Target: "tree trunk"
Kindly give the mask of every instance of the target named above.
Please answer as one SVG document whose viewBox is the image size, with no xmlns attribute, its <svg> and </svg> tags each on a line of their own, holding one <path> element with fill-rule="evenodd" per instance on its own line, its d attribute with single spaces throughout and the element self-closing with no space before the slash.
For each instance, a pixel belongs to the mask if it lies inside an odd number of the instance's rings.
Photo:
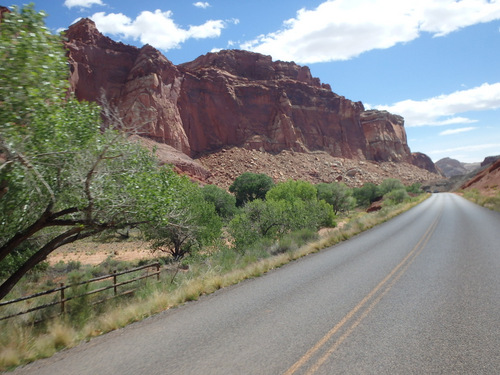
<svg viewBox="0 0 500 375">
<path fill-rule="evenodd" d="M 42 261 L 53 251 L 57 248 L 65 244 L 73 242 L 79 238 L 78 234 L 84 229 L 77 227 L 71 229 L 55 238 L 49 242 L 33 255 L 15 272 L 0 286 L 0 300 L 4 298 L 20 280 L 25 274 Z"/>
<path fill-rule="evenodd" d="M 7 243 L 0 247 L 0 262 L 18 246 L 27 239 L 31 237 L 35 233 L 39 231 L 47 226 L 47 222 L 52 215 L 50 211 L 52 205 L 49 204 L 45 210 L 35 222 L 27 228 L 21 232 L 16 233 Z"/>
</svg>

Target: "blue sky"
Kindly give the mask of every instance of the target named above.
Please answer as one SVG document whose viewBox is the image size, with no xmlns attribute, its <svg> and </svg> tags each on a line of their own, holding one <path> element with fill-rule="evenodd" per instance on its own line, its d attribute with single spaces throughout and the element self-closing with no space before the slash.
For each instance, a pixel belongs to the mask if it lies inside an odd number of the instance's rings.
<svg viewBox="0 0 500 375">
<path fill-rule="evenodd" d="M 313 75 L 330 84 L 334 92 L 354 101 L 362 101 L 367 108 L 384 109 L 404 116 L 410 150 L 426 153 L 435 161 L 447 156 L 466 162 L 480 162 L 487 156 L 500 154 L 500 0 L 228 0 L 197 1 L 193 0 L 35 0 L 36 9 L 48 12 L 47 25 L 54 31 L 64 29 L 81 17 L 93 18 L 101 32 L 115 40 L 138 46 L 148 43 L 162 51 L 167 58 L 176 64 L 190 61 L 205 53 L 222 49 L 245 49 L 273 56 L 274 60 L 292 61 L 310 67 Z M 5 0 L 5 5 L 21 5 L 26 2 Z"/>
</svg>

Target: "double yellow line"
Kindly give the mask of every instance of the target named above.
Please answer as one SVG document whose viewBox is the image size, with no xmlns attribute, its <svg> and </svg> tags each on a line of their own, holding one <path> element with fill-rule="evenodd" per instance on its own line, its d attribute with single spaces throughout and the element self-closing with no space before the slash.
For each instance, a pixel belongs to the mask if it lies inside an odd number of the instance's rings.
<svg viewBox="0 0 500 375">
<path fill-rule="evenodd" d="M 320 367 L 337 349 L 342 343 L 356 328 L 361 322 L 372 310 L 389 290 L 390 290 L 401 276 L 405 273 L 409 266 L 425 247 L 435 230 L 440 218 L 440 214 L 429 227 L 420 240 L 398 265 L 394 267 L 388 275 L 373 289 L 346 315 L 292 366 L 283 375 L 290 375 L 294 374 L 302 367 L 308 363 L 312 363 L 305 374 L 310 375 L 315 373 Z M 350 327 L 337 338 L 333 337 L 350 321 L 353 321 Z M 322 349 L 325 352 L 316 354 Z M 355 315 L 359 316 L 354 320 Z M 316 358 L 313 362 L 313 357 Z"/>
</svg>

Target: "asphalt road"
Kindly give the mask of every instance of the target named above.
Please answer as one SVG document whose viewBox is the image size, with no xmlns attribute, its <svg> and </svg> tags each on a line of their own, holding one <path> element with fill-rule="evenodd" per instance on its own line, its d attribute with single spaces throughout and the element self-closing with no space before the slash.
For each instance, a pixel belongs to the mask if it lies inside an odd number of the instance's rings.
<svg viewBox="0 0 500 375">
<path fill-rule="evenodd" d="M 135 374 L 420 374 L 500 374 L 500 214 L 479 207 L 453 194 L 435 194 L 420 205 L 390 221 L 341 244 L 292 263 L 257 279 L 247 281 L 98 338 L 17 370 L 14 374 Z"/>
</svg>

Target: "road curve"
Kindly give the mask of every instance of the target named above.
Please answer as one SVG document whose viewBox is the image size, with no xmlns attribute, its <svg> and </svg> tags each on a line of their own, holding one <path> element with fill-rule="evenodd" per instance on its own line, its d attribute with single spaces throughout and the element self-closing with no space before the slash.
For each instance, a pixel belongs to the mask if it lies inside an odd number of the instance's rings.
<svg viewBox="0 0 500 375">
<path fill-rule="evenodd" d="M 481 208 L 455 194 L 436 194 L 418 206 L 390 221 L 338 245 L 292 263 L 257 279 L 247 281 L 116 331 L 16 370 L 14 374 L 56 375 L 61 374 L 287 374 L 500 374 L 500 214 Z"/>
</svg>

